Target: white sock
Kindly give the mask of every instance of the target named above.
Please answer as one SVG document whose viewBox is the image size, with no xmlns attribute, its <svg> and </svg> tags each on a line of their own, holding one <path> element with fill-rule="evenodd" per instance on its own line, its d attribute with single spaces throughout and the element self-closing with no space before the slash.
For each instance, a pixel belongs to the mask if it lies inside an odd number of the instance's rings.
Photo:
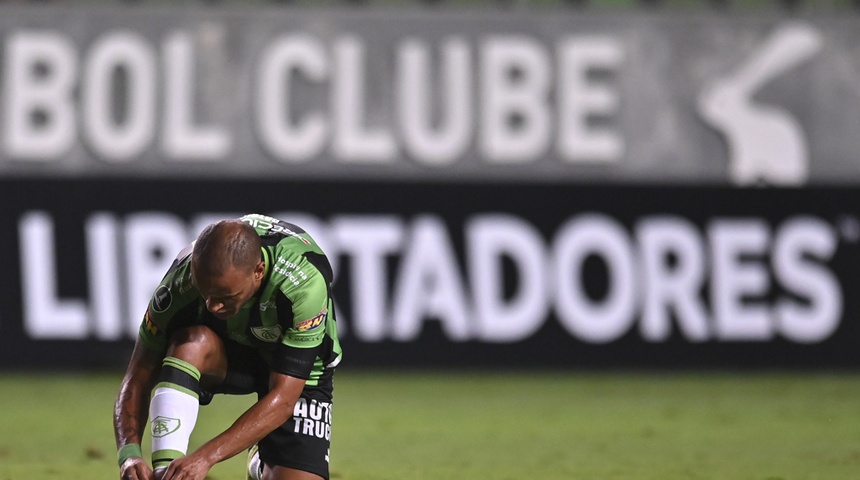
<svg viewBox="0 0 860 480">
<path fill-rule="evenodd" d="M 161 378 L 163 379 L 154 389 L 150 405 L 149 416 L 150 420 L 152 443 L 152 461 L 153 467 L 160 467 L 168 465 L 171 461 L 186 454 L 191 434 L 195 426 L 199 410 L 199 404 L 198 395 L 194 389 L 185 388 L 178 383 L 170 382 L 175 376 L 175 370 L 180 370 L 199 381 L 199 373 L 193 366 L 175 358 L 169 357 L 165 359 Z"/>
<path fill-rule="evenodd" d="M 258 450 L 250 457 L 248 464 L 248 474 L 250 480 L 261 480 L 262 472 L 262 463 L 259 454 Z"/>
</svg>

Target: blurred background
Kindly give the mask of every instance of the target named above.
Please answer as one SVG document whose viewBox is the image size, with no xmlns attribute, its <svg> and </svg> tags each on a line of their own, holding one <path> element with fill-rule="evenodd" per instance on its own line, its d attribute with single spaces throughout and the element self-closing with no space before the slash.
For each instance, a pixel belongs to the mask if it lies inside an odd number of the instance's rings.
<svg viewBox="0 0 860 480">
<path fill-rule="evenodd" d="M 176 253 L 211 220 L 253 212 L 271 214 L 305 227 L 324 245 L 336 267 L 339 317 L 350 366 L 359 367 L 688 368 L 855 368 L 860 361 L 856 272 L 860 236 L 855 185 L 860 181 L 860 34 L 857 1 L 541 1 L 119 2 L 81 1 L 7 2 L 0 6 L 0 193 L 2 222 L 0 258 L 7 279 L 0 304 L 0 368 L 110 368 L 124 365 L 148 298 Z"/>
<path fill-rule="evenodd" d="M 860 464 L 860 437 L 856 431 L 860 329 L 860 192 L 860 2 L 853 0 L 530 0 L 183 1 L 36 0 L 0 2 L 0 257 L 5 280 L 0 291 L 0 432 L 0 480 L 115 477 L 109 412 L 149 297 L 175 256 L 210 221 L 256 211 L 303 226 L 321 243 L 335 266 L 338 321 L 345 354 L 336 391 L 339 413 L 332 465 L 335 479 L 407 478 L 764 479 L 853 478 Z M 218 421 L 201 421 L 196 444 L 223 430 L 244 406 L 224 403 Z M 242 458 L 212 478 L 240 478 Z"/>
</svg>

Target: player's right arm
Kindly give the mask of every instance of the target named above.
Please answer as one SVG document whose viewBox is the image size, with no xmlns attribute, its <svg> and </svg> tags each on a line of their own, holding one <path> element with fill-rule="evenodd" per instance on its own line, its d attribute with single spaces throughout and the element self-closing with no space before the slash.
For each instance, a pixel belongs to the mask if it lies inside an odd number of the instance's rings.
<svg viewBox="0 0 860 480">
<path fill-rule="evenodd" d="M 114 413 L 114 426 L 116 443 L 119 454 L 121 480 L 151 480 L 154 476 L 150 465 L 140 454 L 141 441 L 148 417 L 150 395 L 159 374 L 163 357 L 162 353 L 144 344 L 142 338 L 138 337 L 126 372 L 124 376 L 116 399 Z"/>
</svg>

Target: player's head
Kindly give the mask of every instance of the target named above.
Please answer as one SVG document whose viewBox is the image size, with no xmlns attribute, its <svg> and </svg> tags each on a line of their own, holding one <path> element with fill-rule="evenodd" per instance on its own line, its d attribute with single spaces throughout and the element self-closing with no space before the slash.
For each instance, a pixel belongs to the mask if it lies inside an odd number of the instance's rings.
<svg viewBox="0 0 860 480">
<path fill-rule="evenodd" d="M 193 249 L 191 264 L 192 279 L 206 303 L 206 308 L 218 318 L 227 319 L 235 315 L 243 305 L 251 299 L 260 285 L 265 271 L 265 265 L 261 258 L 261 244 L 259 236 L 251 226 L 239 220 L 223 220 L 207 226 L 198 237 Z"/>
</svg>

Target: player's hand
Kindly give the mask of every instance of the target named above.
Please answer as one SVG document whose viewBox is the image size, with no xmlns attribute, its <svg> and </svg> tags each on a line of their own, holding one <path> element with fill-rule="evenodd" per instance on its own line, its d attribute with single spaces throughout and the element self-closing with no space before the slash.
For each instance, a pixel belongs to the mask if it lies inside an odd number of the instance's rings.
<svg viewBox="0 0 860 480">
<path fill-rule="evenodd" d="M 132 458 L 128 458 L 120 467 L 120 480 L 153 480 L 153 471 L 147 462 L 142 458 L 134 457 Z"/>
<path fill-rule="evenodd" d="M 208 472 L 212 466 L 210 462 L 198 455 L 192 454 L 187 456 L 178 458 L 172 461 L 169 465 L 161 480 L 204 480 Z"/>
</svg>

